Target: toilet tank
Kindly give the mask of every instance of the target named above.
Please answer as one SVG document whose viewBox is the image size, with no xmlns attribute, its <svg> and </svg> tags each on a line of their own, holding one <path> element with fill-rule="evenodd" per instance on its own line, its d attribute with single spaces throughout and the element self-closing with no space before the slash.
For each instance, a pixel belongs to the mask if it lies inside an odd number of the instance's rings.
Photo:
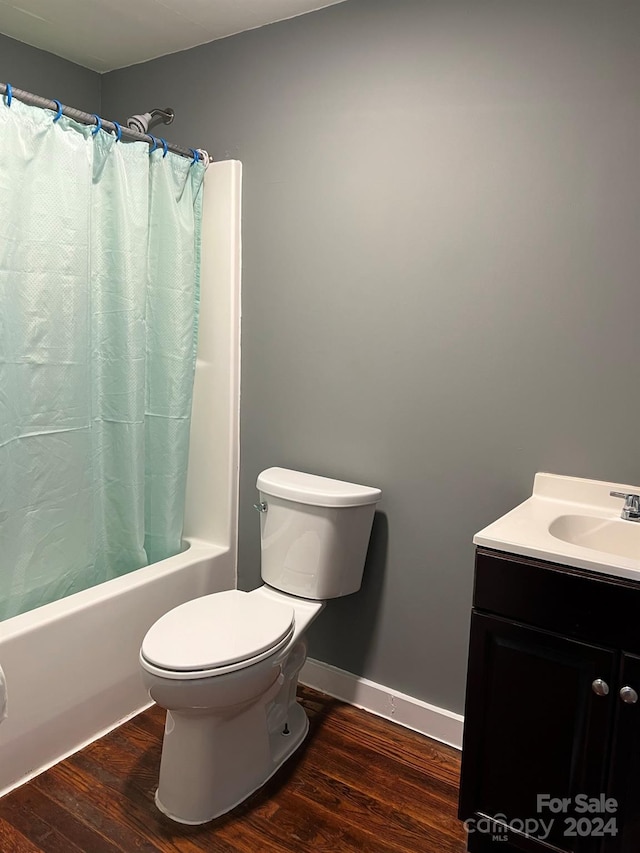
<svg viewBox="0 0 640 853">
<path fill-rule="evenodd" d="M 310 599 L 321 600 L 343 596 L 356 592 L 360 587 L 376 504 L 381 496 L 381 489 L 364 486 L 281 468 L 269 468 L 258 475 L 257 486 L 260 493 L 261 525 L 261 573 L 265 584 L 287 593 Z"/>
</svg>

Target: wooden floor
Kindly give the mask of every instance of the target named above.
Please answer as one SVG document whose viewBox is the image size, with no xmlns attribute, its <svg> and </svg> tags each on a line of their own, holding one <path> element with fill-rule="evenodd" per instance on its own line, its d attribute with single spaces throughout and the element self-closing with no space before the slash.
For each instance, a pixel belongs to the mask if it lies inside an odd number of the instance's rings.
<svg viewBox="0 0 640 853">
<path fill-rule="evenodd" d="M 161 749 L 164 713 L 155 707 L 0 800 L 0 853 L 95 853 L 171 851 L 182 853 L 307 853 L 461 853 L 466 850 L 464 830 L 455 817 L 460 764 L 457 751 L 319 693 L 301 687 L 300 696 L 312 723 L 308 739 L 268 784 L 231 813 L 203 827 L 187 827 L 172 822 L 157 811 L 153 802 Z"/>
</svg>

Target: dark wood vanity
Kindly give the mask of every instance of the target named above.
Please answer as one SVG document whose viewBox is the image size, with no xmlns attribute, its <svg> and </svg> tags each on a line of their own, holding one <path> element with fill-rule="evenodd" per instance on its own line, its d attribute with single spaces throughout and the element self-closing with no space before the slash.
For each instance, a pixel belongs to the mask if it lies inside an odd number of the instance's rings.
<svg viewBox="0 0 640 853">
<path fill-rule="evenodd" d="M 468 851 L 595 853 L 640 853 L 640 670 L 640 582 L 479 547 L 477 551 L 467 684 L 459 817 L 468 823 Z"/>
</svg>

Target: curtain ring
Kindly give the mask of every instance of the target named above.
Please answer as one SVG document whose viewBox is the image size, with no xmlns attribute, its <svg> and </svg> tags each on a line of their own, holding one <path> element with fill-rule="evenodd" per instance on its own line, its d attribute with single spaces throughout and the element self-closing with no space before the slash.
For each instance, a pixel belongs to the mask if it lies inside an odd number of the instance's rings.
<svg viewBox="0 0 640 853">
<path fill-rule="evenodd" d="M 10 83 L 6 83 L 6 99 L 7 107 L 10 107 L 11 105 L 12 100 L 13 96 L 12 86 Z"/>
<path fill-rule="evenodd" d="M 96 114 L 92 114 L 93 116 L 96 120 L 96 125 L 91 132 L 92 136 L 94 136 L 101 130 L 102 126 L 102 120 L 99 115 Z"/>
<path fill-rule="evenodd" d="M 160 138 L 160 142 L 162 143 L 164 153 L 163 154 L 163 160 L 166 156 L 168 151 L 168 144 L 164 138 Z"/>
<path fill-rule="evenodd" d="M 156 137 L 150 134 L 149 135 L 153 141 L 153 145 L 154 146 L 150 147 L 149 153 L 150 155 L 157 149 L 158 145 L 158 141 Z"/>
<path fill-rule="evenodd" d="M 121 125 L 117 122 L 114 121 L 113 123 L 116 130 L 116 141 L 120 143 L 122 135 L 122 130 Z"/>
<path fill-rule="evenodd" d="M 59 100 L 55 99 L 53 99 L 53 101 L 56 105 L 57 109 L 57 112 L 53 120 L 54 123 L 58 121 L 62 116 L 63 112 L 63 106 Z"/>
<path fill-rule="evenodd" d="M 190 165 L 192 166 L 196 164 L 200 158 L 199 152 L 192 148 L 190 150 L 193 156 L 193 158 Z"/>
</svg>

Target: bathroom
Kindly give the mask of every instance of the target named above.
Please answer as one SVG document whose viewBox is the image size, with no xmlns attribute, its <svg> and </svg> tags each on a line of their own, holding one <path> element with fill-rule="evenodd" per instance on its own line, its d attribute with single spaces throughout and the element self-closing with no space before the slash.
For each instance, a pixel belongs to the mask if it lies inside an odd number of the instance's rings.
<svg viewBox="0 0 640 853">
<path fill-rule="evenodd" d="M 362 592 L 333 602 L 309 632 L 309 658 L 356 677 L 344 679 L 347 691 L 368 690 L 365 706 L 392 715 L 426 712 L 424 730 L 463 713 L 473 569 L 473 534 L 527 497 L 538 470 L 629 483 L 640 482 L 640 470 L 626 434 L 640 412 L 628 389 L 640 352 L 636 326 L 640 302 L 637 274 L 640 197 L 637 175 L 640 128 L 637 92 L 639 9 L 635 2 L 590 0 L 346 0 L 315 11 L 145 62 L 102 74 L 33 47 L 42 25 L 26 16 L 20 40 L 0 35 L 0 80 L 120 122 L 150 107 L 172 105 L 177 118 L 164 132 L 169 141 L 206 148 L 216 159 L 242 161 L 242 334 L 238 586 L 248 591 L 260 583 L 255 480 L 271 464 L 382 488 Z M 91 54 L 89 34 L 80 34 L 87 57 Z"/>
</svg>

